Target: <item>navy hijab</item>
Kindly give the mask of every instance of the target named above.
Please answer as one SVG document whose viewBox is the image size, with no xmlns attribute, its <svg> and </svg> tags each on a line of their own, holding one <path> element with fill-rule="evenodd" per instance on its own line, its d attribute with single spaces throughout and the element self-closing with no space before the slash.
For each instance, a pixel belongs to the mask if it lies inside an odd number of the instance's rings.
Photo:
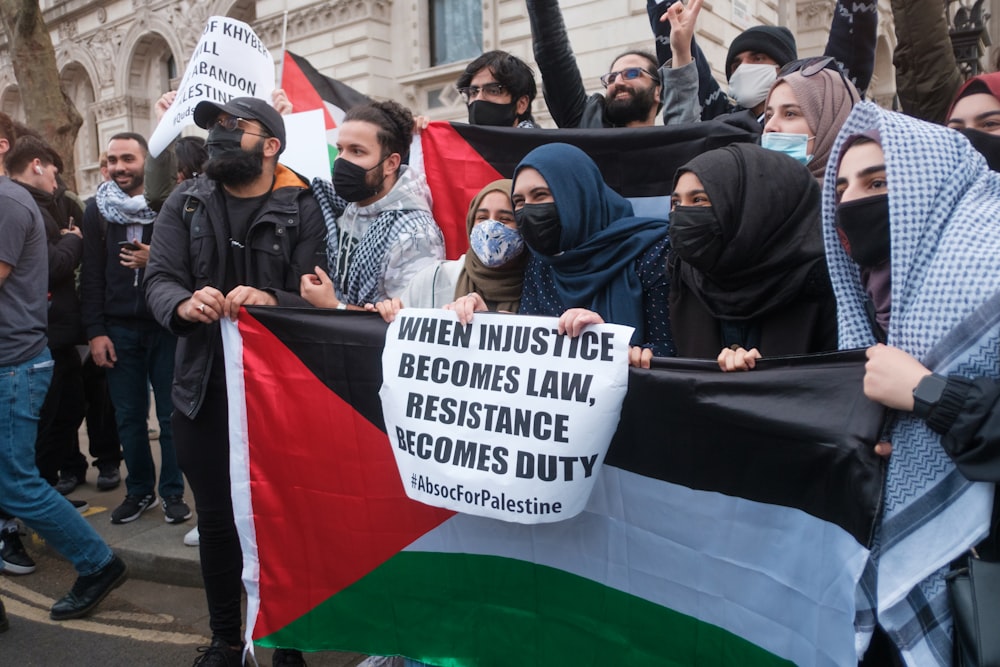
<svg viewBox="0 0 1000 667">
<path fill-rule="evenodd" d="M 599 313 L 606 321 L 636 327 L 633 343 L 641 343 L 645 339 L 643 287 L 636 271 L 636 262 L 647 250 L 667 235 L 667 220 L 634 216 L 631 204 L 607 185 L 594 161 L 581 150 L 568 144 L 554 143 L 538 147 L 525 156 L 514 171 L 514 187 L 521 169 L 528 167 L 536 169 L 546 181 L 555 201 L 562 227 L 558 256 L 543 256 L 531 249 L 532 256 L 550 272 L 559 299 L 567 308 L 584 307 Z"/>
</svg>

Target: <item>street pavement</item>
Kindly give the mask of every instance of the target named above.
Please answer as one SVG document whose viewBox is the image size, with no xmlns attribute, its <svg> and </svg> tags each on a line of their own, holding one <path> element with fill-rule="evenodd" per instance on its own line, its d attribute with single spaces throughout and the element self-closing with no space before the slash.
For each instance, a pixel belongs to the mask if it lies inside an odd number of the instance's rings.
<svg viewBox="0 0 1000 667">
<path fill-rule="evenodd" d="M 134 522 L 118 525 L 110 524 L 111 511 L 125 498 L 125 464 L 121 464 L 122 484 L 111 492 L 96 489 L 97 470 L 91 466 L 86 482 L 68 497 L 87 501 L 90 506 L 83 516 L 129 566 L 129 580 L 114 592 L 87 618 L 59 623 L 48 619 L 48 608 L 71 587 L 76 576 L 70 564 L 30 530 L 22 539 L 38 566 L 35 573 L 21 576 L 0 575 L 0 594 L 10 618 L 10 630 L 0 635 L 0 665 L 64 665 L 106 667 L 142 665 L 190 665 L 198 655 L 196 647 L 209 644 L 210 631 L 200 572 L 198 548 L 183 545 L 183 536 L 196 525 L 197 516 L 181 524 L 166 524 L 159 501 Z M 309 667 L 353 667 L 364 657 L 353 653 L 324 652 L 306 656 Z M 271 650 L 256 649 L 260 665 L 270 665 Z M 81 450 L 87 452 L 86 431 L 81 428 Z M 193 510 L 194 501 L 188 488 L 184 497 Z M 154 460 L 159 461 L 158 441 L 153 440 Z M 149 423 L 156 429 L 155 417 Z"/>
</svg>

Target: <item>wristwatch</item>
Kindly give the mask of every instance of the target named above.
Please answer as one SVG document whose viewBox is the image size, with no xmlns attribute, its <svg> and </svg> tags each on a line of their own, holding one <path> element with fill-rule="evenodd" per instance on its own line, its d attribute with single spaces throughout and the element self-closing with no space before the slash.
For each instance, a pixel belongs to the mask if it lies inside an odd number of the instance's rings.
<svg viewBox="0 0 1000 667">
<path fill-rule="evenodd" d="M 913 413 L 922 419 L 927 419 L 940 400 L 947 384 L 947 378 L 936 374 L 933 374 L 923 377 L 913 391 L 914 404 Z"/>
</svg>

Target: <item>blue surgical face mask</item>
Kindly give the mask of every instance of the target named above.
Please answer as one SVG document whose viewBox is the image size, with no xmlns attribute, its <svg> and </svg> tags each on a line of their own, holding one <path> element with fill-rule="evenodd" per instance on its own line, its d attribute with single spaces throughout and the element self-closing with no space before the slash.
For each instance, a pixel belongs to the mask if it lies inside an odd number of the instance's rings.
<svg viewBox="0 0 1000 667">
<path fill-rule="evenodd" d="M 812 161 L 813 155 L 807 155 L 807 148 L 810 137 L 805 134 L 801 134 L 777 132 L 766 132 L 762 135 L 761 144 L 763 148 L 783 153 L 805 165 Z"/>
<path fill-rule="evenodd" d="M 519 230 L 511 228 L 496 220 L 484 220 L 474 226 L 470 235 L 470 246 L 475 254 L 486 267 L 495 268 L 503 266 L 518 257 L 524 251 L 524 242 Z"/>
</svg>

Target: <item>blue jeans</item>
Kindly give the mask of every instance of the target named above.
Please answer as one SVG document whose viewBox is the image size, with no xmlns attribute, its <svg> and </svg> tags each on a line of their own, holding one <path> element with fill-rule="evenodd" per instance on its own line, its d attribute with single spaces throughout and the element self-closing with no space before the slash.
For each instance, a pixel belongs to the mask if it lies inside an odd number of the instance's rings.
<svg viewBox="0 0 1000 667">
<path fill-rule="evenodd" d="M 149 395 L 147 382 L 152 386 L 160 432 L 159 443 L 161 455 L 161 465 L 158 488 L 161 498 L 184 495 L 184 483 L 181 471 L 177 463 L 170 418 L 172 407 L 170 395 L 173 373 L 176 338 L 157 324 L 135 328 L 112 325 L 107 327 L 117 358 L 113 368 L 107 370 L 108 386 L 115 413 L 124 459 L 127 468 L 126 487 L 128 495 L 141 496 L 152 493 L 156 487 L 156 470 L 152 455 L 148 434 Z"/>
<path fill-rule="evenodd" d="M 35 461 L 35 446 L 40 410 L 51 381 L 54 366 L 48 349 L 21 365 L 0 367 L 0 505 L 38 533 L 60 553 L 71 561 L 80 576 L 92 575 L 112 561 L 112 551 L 74 507 L 40 476 Z"/>
</svg>

